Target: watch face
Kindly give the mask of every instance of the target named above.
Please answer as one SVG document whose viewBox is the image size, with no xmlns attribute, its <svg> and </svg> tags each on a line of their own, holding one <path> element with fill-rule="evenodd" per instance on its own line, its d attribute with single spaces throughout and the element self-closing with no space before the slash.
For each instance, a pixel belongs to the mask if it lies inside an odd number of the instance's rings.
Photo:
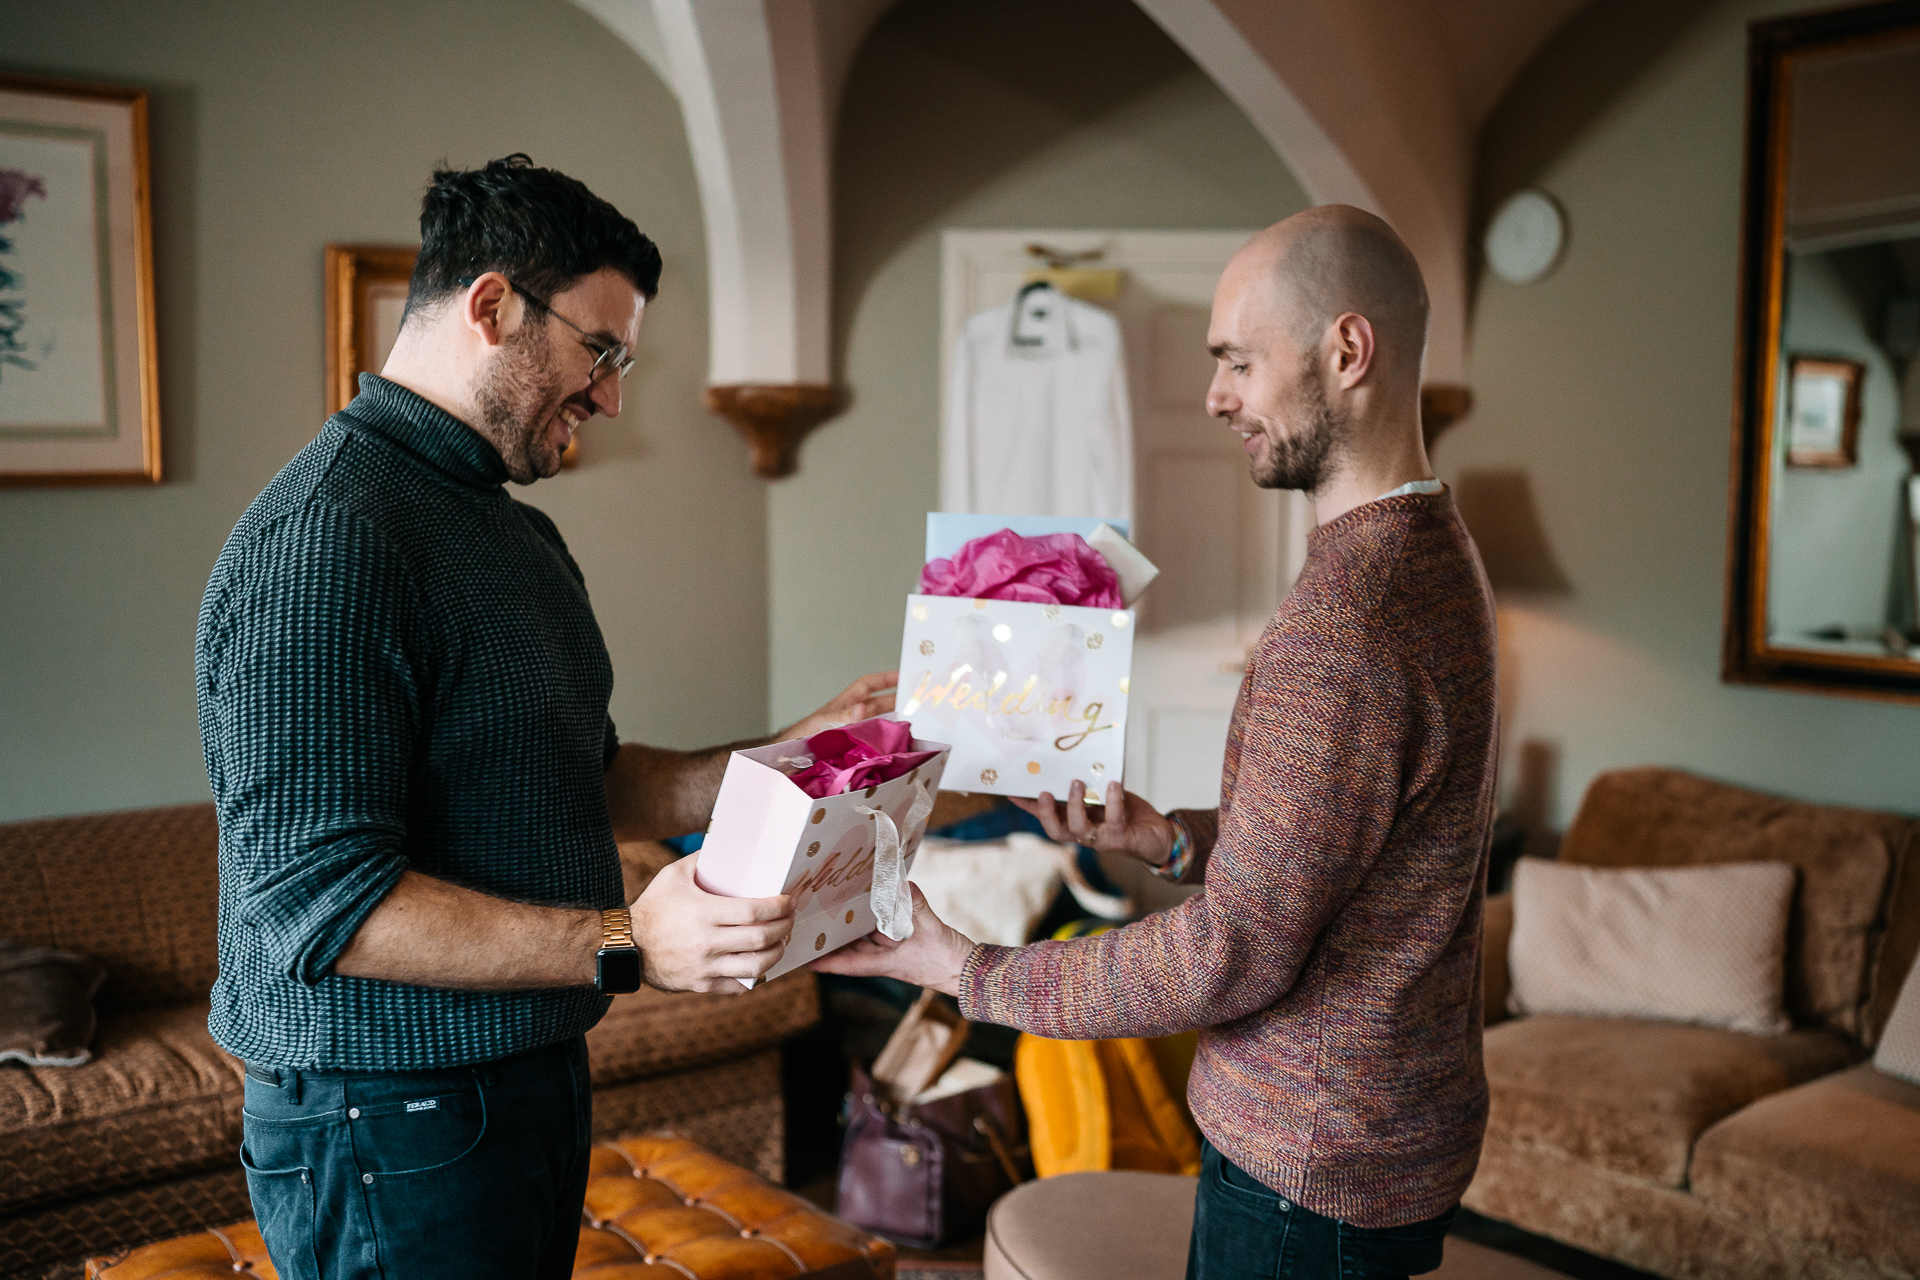
<svg viewBox="0 0 1920 1280">
<path fill-rule="evenodd" d="M 620 949 L 604 949 L 597 952 L 596 987 L 602 993 L 612 994 L 636 992 L 641 986 L 641 956 L 637 949 L 624 948 Z"/>
</svg>

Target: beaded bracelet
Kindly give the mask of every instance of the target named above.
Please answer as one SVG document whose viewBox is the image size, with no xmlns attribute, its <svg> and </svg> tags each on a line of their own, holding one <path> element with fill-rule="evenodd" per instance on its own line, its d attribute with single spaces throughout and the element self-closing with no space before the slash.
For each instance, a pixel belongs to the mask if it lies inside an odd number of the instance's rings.
<svg viewBox="0 0 1920 1280">
<path fill-rule="evenodd" d="M 1177 883 L 1183 881 L 1193 862 L 1194 848 L 1184 824 L 1174 817 L 1175 836 L 1169 857 L 1165 863 L 1151 869 L 1161 878 Z"/>
</svg>

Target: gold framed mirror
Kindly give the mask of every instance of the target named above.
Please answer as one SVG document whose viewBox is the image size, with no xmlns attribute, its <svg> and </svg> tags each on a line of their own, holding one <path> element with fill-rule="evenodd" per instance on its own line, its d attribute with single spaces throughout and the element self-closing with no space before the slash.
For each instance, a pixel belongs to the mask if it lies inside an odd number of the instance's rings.
<svg viewBox="0 0 1920 1280">
<path fill-rule="evenodd" d="M 1900 1 L 1753 23 L 1750 32 L 1740 307 L 1723 678 L 1730 681 L 1920 702 L 1920 327 L 1920 0 Z"/>
</svg>

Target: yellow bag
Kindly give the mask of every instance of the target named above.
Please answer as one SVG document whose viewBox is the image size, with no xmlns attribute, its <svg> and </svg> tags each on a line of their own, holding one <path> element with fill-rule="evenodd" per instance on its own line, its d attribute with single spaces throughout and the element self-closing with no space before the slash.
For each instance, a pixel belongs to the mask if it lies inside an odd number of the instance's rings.
<svg viewBox="0 0 1920 1280">
<path fill-rule="evenodd" d="M 1196 1135 L 1180 1101 L 1171 1095 L 1156 1059 L 1156 1047 L 1178 1062 L 1183 1046 L 1139 1039 L 1066 1041 L 1021 1034 L 1015 1048 L 1015 1075 L 1028 1123 L 1034 1170 L 1042 1178 L 1068 1172 L 1119 1169 L 1198 1174 L 1200 1155 Z M 1178 1042 L 1192 1037 L 1169 1037 L 1165 1040 Z"/>
</svg>

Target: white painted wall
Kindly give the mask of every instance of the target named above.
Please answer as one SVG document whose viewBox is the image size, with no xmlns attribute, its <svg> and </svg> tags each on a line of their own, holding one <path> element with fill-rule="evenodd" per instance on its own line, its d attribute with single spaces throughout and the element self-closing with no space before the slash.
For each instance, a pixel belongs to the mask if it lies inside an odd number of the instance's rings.
<svg viewBox="0 0 1920 1280">
<path fill-rule="evenodd" d="M 1261 226 L 1306 206 L 1307 197 L 1246 118 L 1165 35 L 1125 0 L 1048 9 L 1005 0 L 980 0 L 965 8 L 905 0 L 879 23 L 855 62 L 842 104 L 835 194 L 838 222 L 835 321 L 855 402 L 849 412 L 808 439 L 799 475 L 771 487 L 769 510 L 772 713 L 780 723 L 802 714 L 861 671 L 889 668 L 898 655 L 901 600 L 917 580 L 925 512 L 937 506 L 940 339 L 940 235 L 947 227 L 1239 228 Z"/>
<path fill-rule="evenodd" d="M 154 221 L 166 483 L 156 487 L 0 490 L 0 820 L 205 799 L 207 792 L 194 707 L 192 651 L 196 613 L 211 565 L 244 506 L 319 429 L 323 417 L 322 246 L 329 241 L 409 242 L 416 238 L 419 195 L 435 163 L 477 164 L 518 149 L 574 175 L 622 208 L 662 245 L 663 290 L 649 311 L 621 419 L 597 420 L 582 433 L 582 467 L 520 493 L 555 517 L 585 571 L 616 670 L 613 712 L 626 736 L 687 747 L 762 731 L 766 715 L 766 489 L 746 471 L 734 432 L 700 408 L 706 370 L 706 272 L 699 202 L 677 103 L 641 60 L 567 0 L 471 0 L 451 22 L 441 8 L 347 0 L 325 5 L 234 6 L 0 0 L 0 55 L 10 69 L 152 87 Z"/>
<path fill-rule="evenodd" d="M 1547 781 L 1550 821 L 1565 825 L 1595 772 L 1628 765 L 1665 764 L 1795 798 L 1920 811 L 1920 708 L 1721 683 L 1718 672 L 1725 562 L 1748 21 L 1802 6 L 1753 0 L 1720 0 L 1691 7 L 1599 0 L 1550 43 L 1491 117 L 1482 139 L 1482 209 L 1521 186 L 1540 185 L 1564 204 L 1571 228 L 1565 260 L 1553 274 L 1533 286 L 1512 286 L 1481 273 L 1472 336 L 1475 413 L 1439 443 L 1434 461 L 1444 480 L 1482 469 L 1526 472 L 1552 551 L 1573 587 L 1566 595 L 1501 601 L 1501 701 L 1510 788 L 1519 754 L 1535 743 L 1557 762 Z"/>
</svg>

